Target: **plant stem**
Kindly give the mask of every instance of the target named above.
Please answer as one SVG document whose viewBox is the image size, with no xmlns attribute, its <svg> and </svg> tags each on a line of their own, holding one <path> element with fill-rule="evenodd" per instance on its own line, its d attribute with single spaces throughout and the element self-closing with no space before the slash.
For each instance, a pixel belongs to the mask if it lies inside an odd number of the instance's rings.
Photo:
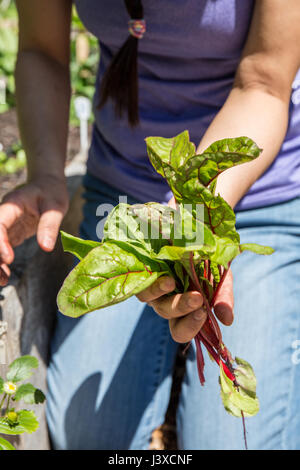
<svg viewBox="0 0 300 470">
<path fill-rule="evenodd" d="M 242 409 L 241 411 L 242 421 L 243 427 L 244 441 L 245 445 L 245 449 L 248 450 L 247 439 L 246 430 L 245 419 L 244 414 Z"/>
<path fill-rule="evenodd" d="M 9 408 L 10 401 L 11 397 L 12 396 L 8 395 L 7 403 L 6 410 L 10 409 Z"/>
<path fill-rule="evenodd" d="M 5 392 L 4 394 L 0 404 L 0 412 L 1 412 L 3 405 L 7 395 Z"/>
<path fill-rule="evenodd" d="M 222 337 L 220 329 L 216 319 L 215 319 L 214 315 L 211 310 L 209 303 L 206 296 L 203 291 L 196 273 L 193 261 L 193 252 L 191 252 L 190 255 L 190 265 L 191 277 L 195 287 L 203 297 L 203 302 L 207 312 L 210 321 L 214 332 L 220 343 L 222 343 Z"/>
<path fill-rule="evenodd" d="M 196 345 L 197 365 L 198 373 L 201 385 L 204 386 L 205 381 L 204 372 L 204 366 L 205 364 L 201 346 L 201 343 L 199 338 L 198 335 L 194 338 L 194 340 Z"/>
</svg>

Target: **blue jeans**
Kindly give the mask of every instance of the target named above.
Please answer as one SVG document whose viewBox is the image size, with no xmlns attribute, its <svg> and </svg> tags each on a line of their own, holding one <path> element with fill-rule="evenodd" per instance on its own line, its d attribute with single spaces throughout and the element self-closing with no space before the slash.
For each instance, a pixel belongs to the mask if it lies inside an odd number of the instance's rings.
<svg viewBox="0 0 300 470">
<path fill-rule="evenodd" d="M 52 352 L 48 375 L 49 390 L 47 404 L 48 423 L 54 447 L 58 449 L 147 449 L 152 431 L 163 422 L 169 399 L 172 370 L 178 345 L 171 338 L 167 321 L 161 318 L 149 307 L 133 297 L 123 303 L 94 312 L 78 319 L 71 319 L 59 314 L 52 344 Z M 235 260 L 232 267 L 234 278 L 235 310 L 236 315 L 234 325 L 223 328 L 225 343 L 233 354 L 246 359 L 253 365 L 258 379 L 257 390 L 261 406 L 259 415 L 246 419 L 249 449 L 300 449 L 300 352 L 296 348 L 300 342 L 300 279 L 300 197 L 289 202 L 237 213 L 237 226 L 243 242 L 255 242 L 275 247 L 275 253 L 268 257 L 245 252 Z M 198 379 L 194 347 L 188 353 L 186 374 L 184 379 L 177 416 L 178 440 L 180 449 L 244 449 L 241 420 L 229 415 L 224 411 L 219 394 L 218 369 L 205 355 L 206 386 L 201 387 Z M 96 226 L 100 219 L 96 215 L 96 207 L 102 203 L 117 204 L 119 192 L 87 175 L 84 180 L 86 190 L 83 222 L 80 236 L 96 240 Z M 128 203 L 137 202 L 129 198 Z"/>
</svg>

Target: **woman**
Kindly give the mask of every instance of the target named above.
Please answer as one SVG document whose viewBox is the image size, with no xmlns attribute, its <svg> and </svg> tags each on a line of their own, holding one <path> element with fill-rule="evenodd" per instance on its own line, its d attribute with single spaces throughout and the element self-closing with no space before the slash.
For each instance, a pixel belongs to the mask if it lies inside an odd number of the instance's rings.
<svg viewBox="0 0 300 470">
<path fill-rule="evenodd" d="M 233 0 L 128 0 L 124 3 L 117 0 L 76 0 L 78 11 L 87 28 L 100 39 L 101 59 L 95 95 L 95 123 L 88 162 L 88 173 L 84 180 L 86 201 L 80 236 L 96 240 L 96 209 L 100 203 L 117 203 L 119 195 L 127 194 L 129 203 L 152 200 L 169 202 L 171 195 L 167 186 L 151 168 L 146 155 L 144 138 L 149 135 L 173 136 L 188 128 L 193 142 L 199 142 L 199 152 L 218 139 L 243 135 L 251 137 L 264 151 L 258 159 L 225 172 L 219 179 L 218 191 L 237 210 L 237 226 L 243 241 L 252 241 L 275 247 L 276 253 L 267 258 L 246 254 L 234 262 L 234 289 L 237 315 L 234 326 L 225 330 L 225 341 L 233 352 L 249 359 L 256 370 L 261 409 L 257 416 L 247 421 L 249 447 L 259 449 L 300 448 L 300 405 L 298 395 L 300 368 L 292 363 L 293 343 L 300 335 L 297 307 L 300 299 L 299 281 L 300 215 L 300 108 L 292 88 L 300 62 L 300 6 L 298 1 L 266 0 L 237 2 Z M 165 278 L 135 298 L 76 320 L 58 316 L 49 371 L 48 421 L 54 447 L 60 449 L 148 449 L 151 431 L 163 421 L 169 397 L 172 368 L 178 342 L 188 342 L 206 321 L 201 295 L 195 292 L 167 297 L 174 287 L 173 280 Z M 53 250 L 61 221 L 68 207 L 64 174 L 70 93 L 69 66 L 70 0 L 19 0 L 20 36 L 16 76 L 19 124 L 28 159 L 28 183 L 7 195 L 0 209 L 1 233 L 2 283 L 6 282 L 13 257 L 13 247 L 35 233 L 42 250 Z M 216 368 L 206 364 L 206 385 L 202 390 L 198 382 L 194 351 L 190 348 L 177 417 L 179 447 L 183 449 L 235 449 L 244 448 L 240 421 L 226 414 L 220 402 Z M 234 320 L 230 279 L 218 298 L 216 313 L 225 326 Z M 111 67 L 110 63 L 128 36 L 128 19 L 132 38 Z M 136 95 L 135 52 L 138 44 L 139 102 Z"/>
</svg>

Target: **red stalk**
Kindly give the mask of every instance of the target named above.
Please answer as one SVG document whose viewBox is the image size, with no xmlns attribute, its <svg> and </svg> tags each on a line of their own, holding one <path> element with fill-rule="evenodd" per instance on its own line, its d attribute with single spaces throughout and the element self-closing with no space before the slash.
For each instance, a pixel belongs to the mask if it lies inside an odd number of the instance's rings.
<svg viewBox="0 0 300 470">
<path fill-rule="evenodd" d="M 205 381 L 204 372 L 204 366 L 205 364 L 200 340 L 196 337 L 193 339 L 195 340 L 197 355 L 197 365 L 198 373 L 201 385 L 204 386 Z"/>
<path fill-rule="evenodd" d="M 204 293 L 195 270 L 195 267 L 193 261 L 193 253 L 191 252 L 190 256 L 191 286 L 200 292 L 203 298 L 203 302 L 207 312 L 208 317 L 202 328 L 195 337 L 197 364 L 199 379 L 202 386 L 205 384 L 204 369 L 205 364 L 201 345 L 201 341 L 211 356 L 219 366 L 221 365 L 227 377 L 232 381 L 235 386 L 238 386 L 232 365 L 232 358 L 230 353 L 222 341 L 222 335 L 217 321 L 211 309 L 215 302 L 217 296 L 223 284 L 229 269 L 231 263 L 228 263 L 228 269 L 224 269 L 222 274 L 219 266 L 220 277 L 221 275 L 220 281 L 215 289 L 216 284 L 214 278 L 212 281 L 214 292 L 210 303 L 208 302 L 208 298 Z M 211 271 L 209 263 L 205 259 L 204 266 L 204 277 L 208 279 L 211 283 Z M 247 441 L 245 419 L 243 411 L 241 411 L 245 447 L 248 451 Z M 207 294 L 206 286 L 204 285 L 205 293 Z"/>
<path fill-rule="evenodd" d="M 224 371 L 227 376 L 231 381 L 235 382 L 235 377 L 228 367 L 222 360 L 217 352 L 211 346 L 205 339 L 202 335 L 200 330 L 197 336 L 201 341 L 204 345 L 212 357 L 216 362 L 219 366 L 221 362 Z"/>
<path fill-rule="evenodd" d="M 220 344 L 222 343 L 222 334 L 216 319 L 215 319 L 214 315 L 211 310 L 208 300 L 203 291 L 196 273 L 193 261 L 193 252 L 191 252 L 190 255 L 190 267 L 192 275 L 192 280 L 195 287 L 201 294 L 203 298 L 203 302 L 206 309 L 211 326 Z"/>
</svg>

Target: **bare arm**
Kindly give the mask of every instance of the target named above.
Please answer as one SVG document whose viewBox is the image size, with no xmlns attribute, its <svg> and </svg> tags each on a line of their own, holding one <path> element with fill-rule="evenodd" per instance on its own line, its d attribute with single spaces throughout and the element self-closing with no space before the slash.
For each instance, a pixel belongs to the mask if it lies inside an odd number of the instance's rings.
<svg viewBox="0 0 300 470">
<path fill-rule="evenodd" d="M 28 165 L 28 183 L 6 195 L 0 207 L 0 284 L 4 285 L 7 281 L 10 273 L 8 266 L 13 260 L 14 256 L 13 248 L 35 234 L 41 248 L 50 252 L 54 247 L 61 221 L 68 207 L 68 198 L 64 174 L 67 138 L 70 94 L 69 64 L 71 0 L 17 0 L 19 19 L 19 48 L 15 76 L 19 125 L 23 144 L 27 155 Z"/>
<path fill-rule="evenodd" d="M 28 1 L 18 0 L 17 5 L 19 16 L 19 48 L 15 74 L 16 82 L 17 108 L 21 135 L 28 159 L 28 166 L 29 180 L 48 174 L 62 178 L 66 153 L 69 111 L 70 90 L 69 63 L 70 24 L 71 4 L 70 0 L 26 0 Z"/>
<path fill-rule="evenodd" d="M 199 150 L 203 150 L 216 140 L 228 137 L 247 136 L 253 139 L 264 151 L 257 160 L 231 169 L 223 173 L 218 180 L 218 190 L 221 194 L 233 207 L 274 160 L 283 142 L 286 133 L 288 121 L 288 113 L 292 83 L 300 64 L 300 4 L 298 0 L 291 0 L 287 3 L 280 0 L 257 0 L 249 34 L 236 75 L 234 85 L 226 102 L 207 130 L 200 143 Z"/>
</svg>

